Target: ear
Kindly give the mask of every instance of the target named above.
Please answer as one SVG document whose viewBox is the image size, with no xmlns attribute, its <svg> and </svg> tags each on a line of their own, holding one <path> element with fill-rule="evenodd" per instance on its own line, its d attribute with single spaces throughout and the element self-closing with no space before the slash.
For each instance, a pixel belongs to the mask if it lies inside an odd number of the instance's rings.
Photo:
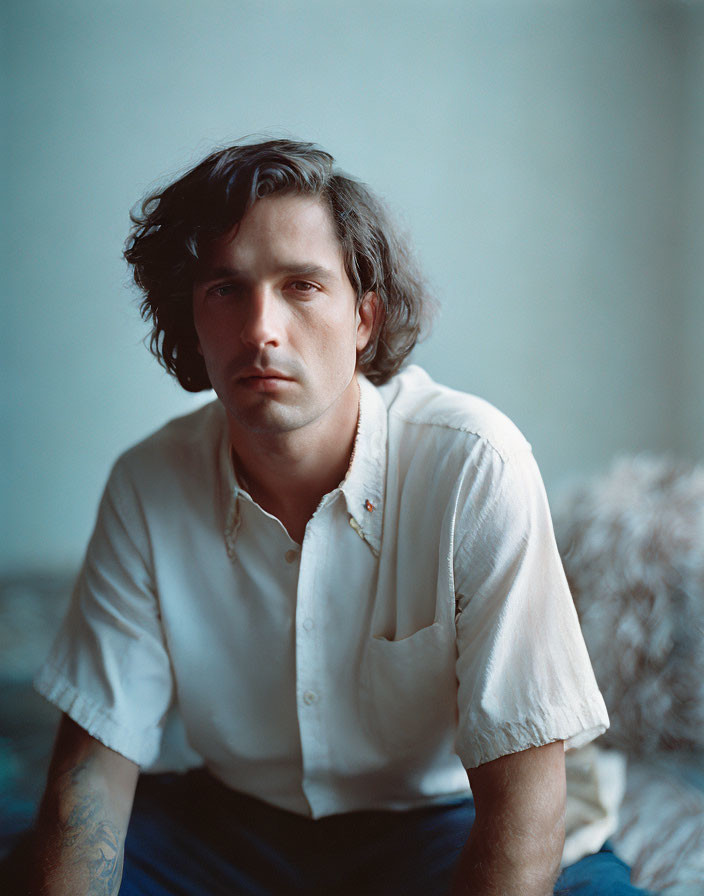
<svg viewBox="0 0 704 896">
<path fill-rule="evenodd" d="M 376 292 L 370 291 L 363 298 L 357 309 L 357 331 L 356 346 L 358 354 L 364 350 L 369 342 L 375 329 L 379 315 L 379 302 Z"/>
</svg>

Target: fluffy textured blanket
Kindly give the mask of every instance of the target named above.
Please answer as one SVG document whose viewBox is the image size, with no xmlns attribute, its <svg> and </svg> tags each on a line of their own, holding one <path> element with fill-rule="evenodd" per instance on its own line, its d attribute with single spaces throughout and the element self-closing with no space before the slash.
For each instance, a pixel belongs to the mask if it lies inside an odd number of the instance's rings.
<svg viewBox="0 0 704 896">
<path fill-rule="evenodd" d="M 610 713 L 611 727 L 599 743 L 620 750 L 629 760 L 624 800 L 614 841 L 625 859 L 633 866 L 635 882 L 668 896 L 699 896 L 704 890 L 704 467 L 646 455 L 618 459 L 606 473 L 583 481 L 562 494 L 552 509 L 556 535 L 594 668 Z"/>
</svg>

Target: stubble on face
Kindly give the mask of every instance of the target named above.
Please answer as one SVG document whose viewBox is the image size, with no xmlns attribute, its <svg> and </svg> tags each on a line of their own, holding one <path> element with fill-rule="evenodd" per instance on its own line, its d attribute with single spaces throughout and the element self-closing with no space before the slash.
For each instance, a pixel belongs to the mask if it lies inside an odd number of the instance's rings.
<svg viewBox="0 0 704 896">
<path fill-rule="evenodd" d="M 194 290 L 194 315 L 202 351 L 213 386 L 228 412 L 232 437 L 284 434 L 307 427 L 317 429 L 324 423 L 346 429 L 357 412 L 356 356 L 359 338 L 356 294 L 346 274 L 343 257 L 329 210 L 316 198 L 283 195 L 258 200 L 235 230 L 213 244 L 206 262 L 205 280 Z"/>
</svg>

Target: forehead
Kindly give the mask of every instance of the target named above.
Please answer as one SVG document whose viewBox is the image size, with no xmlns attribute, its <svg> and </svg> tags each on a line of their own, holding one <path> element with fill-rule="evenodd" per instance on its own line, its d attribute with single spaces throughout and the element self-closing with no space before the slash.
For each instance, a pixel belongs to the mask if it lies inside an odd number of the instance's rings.
<svg viewBox="0 0 704 896">
<path fill-rule="evenodd" d="M 323 201 L 316 197 L 284 194 L 270 196 L 257 200 L 238 224 L 212 244 L 205 260 L 212 261 L 227 256 L 230 262 L 243 266 L 263 264 L 272 259 L 299 261 L 325 260 L 328 265 L 343 268 L 343 252 L 336 233 L 331 211 Z"/>
</svg>

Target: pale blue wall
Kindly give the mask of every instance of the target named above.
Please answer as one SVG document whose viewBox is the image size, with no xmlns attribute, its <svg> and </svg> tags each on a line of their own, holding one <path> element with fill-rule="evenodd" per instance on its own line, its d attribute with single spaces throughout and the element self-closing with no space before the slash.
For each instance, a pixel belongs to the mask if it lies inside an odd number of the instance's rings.
<svg viewBox="0 0 704 896">
<path fill-rule="evenodd" d="M 688 192 L 682 142 L 696 133 L 687 123 L 693 106 L 685 90 L 688 76 L 703 76 L 684 51 L 689 13 L 681 4 L 622 0 L 547 2 L 365 0 L 361 2 L 226 0 L 14 0 L 6 5 L 5 37 L 10 75 L 3 317 L 4 513 L 0 566 L 75 564 L 84 548 L 105 476 L 117 453 L 192 402 L 163 375 L 140 343 L 144 335 L 120 256 L 129 208 L 156 178 L 196 161 L 217 143 L 262 130 L 317 140 L 388 197 L 406 222 L 444 305 L 434 335 L 417 356 L 440 380 L 487 397 L 514 417 L 531 440 L 549 486 L 576 472 L 595 469 L 619 450 L 679 450 L 690 422 L 680 400 L 683 381 L 694 397 L 697 376 L 683 367 L 683 334 L 703 325 L 692 295 L 694 275 L 683 286 L 683 209 Z"/>
<path fill-rule="evenodd" d="M 700 5 L 693 11 L 688 20 L 687 37 L 687 100 L 688 104 L 686 146 L 686 181 L 687 185 L 685 211 L 683 281 L 685 301 L 683 319 L 683 371 L 681 411 L 681 454 L 700 460 L 704 459 L 704 6 Z"/>
</svg>

